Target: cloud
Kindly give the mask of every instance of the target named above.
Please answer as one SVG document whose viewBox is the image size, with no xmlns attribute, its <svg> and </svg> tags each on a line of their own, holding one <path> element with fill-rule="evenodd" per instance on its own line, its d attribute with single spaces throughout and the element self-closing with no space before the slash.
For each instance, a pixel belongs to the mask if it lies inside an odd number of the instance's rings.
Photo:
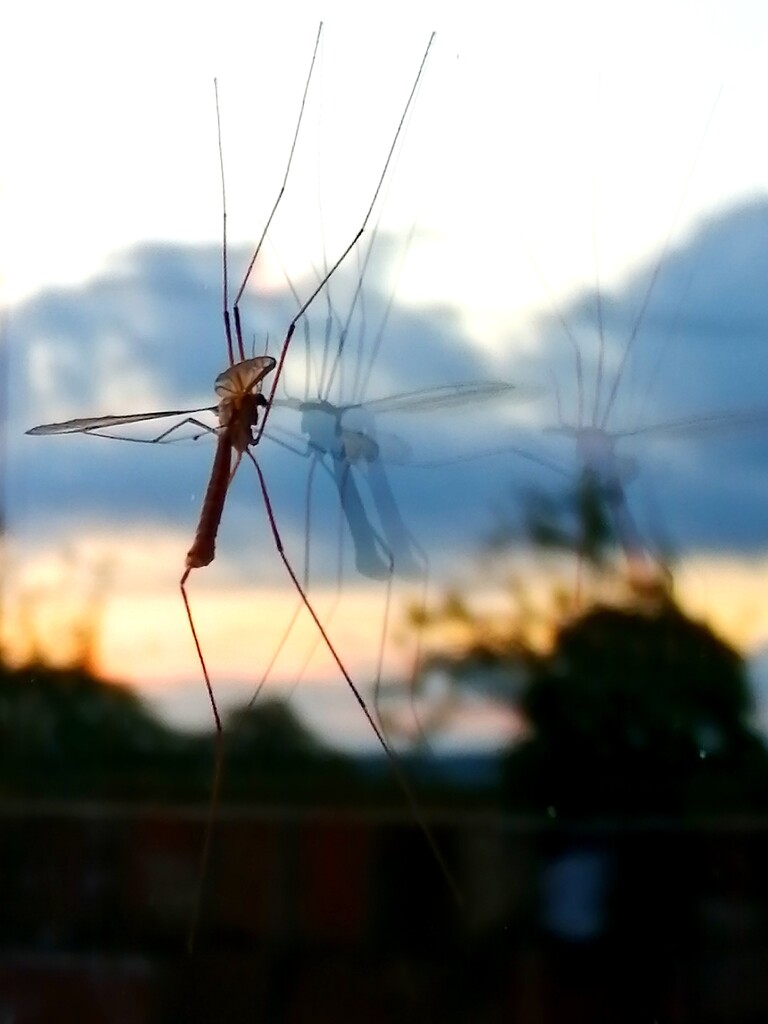
<svg viewBox="0 0 768 1024">
<path fill-rule="evenodd" d="M 404 527 L 437 565 L 450 566 L 476 553 L 493 526 L 493 510 L 507 494 L 513 516 L 522 510 L 521 496 L 531 487 L 561 491 L 580 471 L 573 438 L 550 429 L 580 423 L 638 435 L 619 440 L 617 449 L 637 462 L 637 477 L 626 481 L 627 495 L 645 537 L 668 536 L 679 551 L 747 551 L 765 548 L 768 457 L 764 424 L 768 298 L 759 273 L 768 263 L 768 200 L 756 199 L 712 216 L 670 251 L 641 265 L 612 293 L 582 294 L 558 311 L 574 336 L 569 340 L 553 310 L 540 313 L 523 348 L 511 341 L 494 366 L 464 332 L 456 309 L 398 304 L 396 290 L 403 241 L 385 235 L 377 240 L 358 296 L 361 267 L 350 259 L 296 330 L 278 397 L 352 403 L 471 381 L 504 380 L 541 387 L 542 397 L 522 404 L 505 396 L 417 412 L 400 408 L 376 417 L 371 429 L 382 451 L 396 454 L 381 466 Z M 184 529 L 190 537 L 210 466 L 212 446 L 207 440 L 163 446 L 136 445 L 77 437 L 22 438 L 21 431 L 36 422 L 82 415 L 201 405 L 212 401 L 212 380 L 227 362 L 220 312 L 220 252 L 214 247 L 155 245 L 133 249 L 83 288 L 43 292 L 15 311 L 11 324 L 14 368 L 11 453 L 14 491 L 22 494 L 24 529 L 43 531 L 51 543 L 80 524 L 98 521 Z M 310 571 L 327 580 L 338 571 L 339 536 L 345 538 L 345 572 L 354 572 L 349 523 L 341 519 L 332 462 L 312 467 L 296 409 L 274 407 L 268 430 L 305 457 L 264 439 L 259 451 L 281 532 L 298 571 L 304 563 L 306 523 L 310 522 Z M 276 350 L 298 305 L 288 286 L 249 295 L 243 305 L 245 348 Z M 225 512 L 221 549 L 234 571 L 245 570 L 236 554 L 265 536 L 255 479 L 235 484 Z M 382 504 L 377 504 L 363 471 L 353 470 L 364 507 L 360 525 L 395 544 Z M 732 412 L 731 428 L 669 432 L 646 429 L 667 422 L 711 417 Z M 292 283 L 298 297 L 308 295 L 317 284 L 317 275 Z M 738 425 L 738 413 L 759 412 L 750 430 Z M 244 266 L 249 253 L 233 251 L 232 265 Z M 333 358 L 341 335 L 346 338 L 341 358 Z M 602 315 L 602 352 L 597 322 Z"/>
<path fill-rule="evenodd" d="M 15 398 L 11 414 L 13 474 L 23 507 L 24 528 L 52 541 L 95 522 L 183 527 L 191 534 L 213 456 L 208 439 L 169 445 L 132 444 L 82 436 L 25 437 L 22 431 L 41 421 L 172 408 L 189 408 L 214 402 L 213 379 L 227 363 L 221 314 L 220 252 L 214 247 L 141 246 L 113 261 L 107 272 L 80 288 L 43 292 L 16 310 L 12 320 Z M 462 333 L 457 313 L 449 308 L 409 308 L 393 302 L 402 243 L 382 235 L 377 241 L 360 290 L 360 268 L 350 261 L 334 278 L 330 302 L 322 295 L 296 329 L 278 398 L 327 399 L 339 406 L 493 377 L 483 356 Z M 460 485 L 455 474 L 425 467 L 486 444 L 498 416 L 498 401 L 480 409 L 460 406 L 414 413 L 399 409 L 376 418 L 377 446 L 412 465 L 381 464 L 376 482 L 390 491 L 405 527 L 450 547 L 457 516 L 462 519 L 461 545 L 477 541 L 478 531 L 468 530 L 470 493 L 477 512 L 488 478 L 479 464 L 464 470 Z M 295 560 L 303 563 L 305 520 L 311 519 L 311 562 L 316 573 L 335 575 L 340 531 L 338 489 L 328 460 L 311 474 L 298 412 L 275 405 L 268 430 L 306 457 L 264 439 L 259 452 L 280 527 Z M 242 304 L 245 352 L 262 351 L 266 340 L 275 353 L 299 302 L 286 286 L 250 296 Z M 263 523 L 255 479 L 232 487 L 223 529 L 235 545 L 250 545 Z M 365 504 L 362 527 L 391 537 L 370 494 L 364 472 L 358 477 Z M 309 295 L 318 283 L 316 275 L 292 284 L 298 297 Z M 231 265 L 244 266 L 250 253 L 233 251 Z M 346 340 L 341 357 L 335 354 L 342 333 Z M 253 474 L 246 463 L 239 475 Z"/>
</svg>

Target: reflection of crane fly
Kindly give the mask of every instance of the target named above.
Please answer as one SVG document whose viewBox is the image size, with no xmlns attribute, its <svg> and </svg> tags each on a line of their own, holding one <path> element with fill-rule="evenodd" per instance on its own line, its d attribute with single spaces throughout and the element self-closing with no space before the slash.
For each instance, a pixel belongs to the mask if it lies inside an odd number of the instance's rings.
<svg viewBox="0 0 768 1024">
<path fill-rule="evenodd" d="M 276 431 L 273 423 L 271 435 L 297 453 L 322 465 L 334 482 L 354 546 L 356 566 L 361 574 L 377 579 L 387 579 L 393 572 L 404 577 L 420 575 L 421 567 L 412 536 L 403 519 L 389 479 L 387 464 L 407 464 L 412 460 L 410 447 L 394 435 L 381 433 L 377 430 L 376 416 L 396 412 L 413 413 L 452 408 L 510 394 L 514 385 L 498 382 L 469 382 L 461 384 L 433 387 L 364 402 L 336 404 L 322 398 L 304 400 L 276 399 L 274 405 L 293 409 L 301 415 L 300 428 L 305 444 L 303 449 L 296 446 L 301 439 L 286 431 Z M 356 480 L 364 480 L 378 517 L 378 530 L 371 524 Z"/>
<path fill-rule="evenodd" d="M 601 290 L 599 255 L 595 241 L 593 285 L 573 301 L 569 312 L 558 304 L 533 255 L 529 255 L 549 299 L 554 327 L 558 325 L 575 385 L 575 407 L 568 415 L 555 380 L 556 423 L 543 432 L 569 440 L 578 466 L 579 485 L 591 490 L 603 504 L 615 543 L 625 559 L 630 578 L 639 583 L 659 581 L 666 573 L 637 520 L 628 489 L 638 475 L 637 459 L 620 451 L 622 440 L 635 437 L 673 437 L 754 422 L 761 413 L 719 413 L 662 422 L 646 422 L 632 428 L 630 420 L 620 424 L 619 401 L 626 392 L 631 373 L 638 381 L 642 372 L 649 397 L 679 324 L 681 299 L 692 279 L 696 264 L 693 258 L 686 278 L 680 250 L 669 261 L 676 276 L 675 304 L 661 305 L 656 319 L 664 326 L 653 349 L 649 341 L 641 346 L 641 334 L 653 319 L 650 313 L 654 299 L 666 296 L 660 285 L 679 221 L 719 98 L 719 94 L 709 113 L 698 150 L 686 174 L 672 221 L 654 256 L 617 291 L 618 299 L 609 304 Z M 588 352 L 577 333 L 582 326 L 595 331 L 594 351 Z"/>
</svg>

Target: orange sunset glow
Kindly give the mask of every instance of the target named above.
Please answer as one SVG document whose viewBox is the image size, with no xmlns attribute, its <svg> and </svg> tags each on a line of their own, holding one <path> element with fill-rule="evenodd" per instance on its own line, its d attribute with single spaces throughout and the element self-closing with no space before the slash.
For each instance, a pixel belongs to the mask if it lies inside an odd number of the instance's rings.
<svg viewBox="0 0 768 1024">
<path fill-rule="evenodd" d="M 29 656 L 30 637 L 47 657 L 67 660 L 84 628 L 90 628 L 95 668 L 108 678 L 129 682 L 150 699 L 171 695 L 178 684 L 199 681 L 196 721 L 205 722 L 208 708 L 199 665 L 178 588 L 179 536 L 149 545 L 102 539 L 83 548 L 84 565 L 105 564 L 111 551 L 120 567 L 92 604 L 88 605 L 89 574 L 67 575 L 60 559 L 29 563 L 23 586 L 10 589 L 6 600 L 6 648 L 13 658 Z M 260 682 L 300 603 L 290 583 L 268 589 L 217 583 L 202 569 L 193 575 L 190 593 L 195 621 L 213 683 L 247 700 Z M 768 644 L 768 603 L 763 599 L 768 576 L 768 558 L 746 561 L 727 556 L 685 559 L 674 572 L 674 594 L 688 614 L 705 622 L 747 656 Z M 312 601 L 350 675 L 363 686 L 375 676 L 387 609 L 385 591 L 347 580 L 338 599 L 334 588 L 312 591 Z M 342 684 L 340 673 L 307 613 L 301 610 L 267 677 L 268 692 L 283 693 L 302 681 L 295 697 L 301 707 L 318 684 Z M 407 608 L 421 599 L 418 587 L 394 586 L 384 649 L 383 678 L 402 678 L 409 669 L 417 643 L 416 633 L 405 625 Z M 515 577 L 525 585 L 528 608 L 539 608 L 542 645 L 553 623 L 553 589 L 572 578 L 573 562 L 563 561 L 555 573 L 528 557 L 525 570 L 515 569 Z M 471 606 L 493 616 L 500 625 L 517 609 L 501 579 L 494 589 L 474 581 Z M 507 712 L 476 709 L 466 728 L 487 739 L 515 727 Z M 352 702 L 343 716 L 349 735 L 364 735 L 366 728 Z M 459 634 L 443 631 L 443 643 L 461 642 Z M 334 732 L 343 729 L 338 707 Z M 311 702 L 305 709 L 310 716 L 318 710 Z M 439 602 L 440 592 L 435 589 L 429 600 Z M 174 705 L 163 705 L 172 715 Z"/>
</svg>

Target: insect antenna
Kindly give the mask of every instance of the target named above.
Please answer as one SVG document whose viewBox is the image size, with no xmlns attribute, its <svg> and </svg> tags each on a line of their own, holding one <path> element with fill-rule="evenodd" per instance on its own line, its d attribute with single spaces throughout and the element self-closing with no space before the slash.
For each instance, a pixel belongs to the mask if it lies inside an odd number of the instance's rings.
<svg viewBox="0 0 768 1024">
<path fill-rule="evenodd" d="M 269 229 L 284 195 L 293 160 L 304 114 L 308 94 L 315 66 L 323 29 L 322 21 L 319 26 L 309 70 L 306 80 L 295 130 L 282 183 L 270 213 L 267 219 L 256 247 L 253 253 L 234 301 L 233 309 L 239 356 L 240 361 L 245 358 L 242 337 L 242 332 L 239 305 L 245 290 Z M 282 361 L 278 365 L 274 380 L 276 385 Z M 305 308 L 311 303 L 313 296 L 306 303 Z M 270 401 L 274 392 L 274 388 L 270 396 Z"/>
</svg>

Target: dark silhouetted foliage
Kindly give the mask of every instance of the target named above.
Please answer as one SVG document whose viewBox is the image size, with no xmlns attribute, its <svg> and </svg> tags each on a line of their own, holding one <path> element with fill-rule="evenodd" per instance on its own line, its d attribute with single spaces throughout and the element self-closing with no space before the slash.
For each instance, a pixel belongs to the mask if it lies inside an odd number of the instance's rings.
<svg viewBox="0 0 768 1024">
<path fill-rule="evenodd" d="M 224 797 L 252 800 L 271 799 L 331 799 L 345 797 L 358 788 L 361 781 L 356 767 L 351 760 L 329 749 L 307 728 L 284 701 L 272 698 L 259 701 L 252 707 L 246 706 L 235 710 L 228 716 L 225 726 L 225 751 L 226 767 L 224 783 Z"/>
<path fill-rule="evenodd" d="M 532 727 L 532 738 L 508 758 L 508 778 L 512 798 L 567 814 L 746 810 L 763 806 L 768 791 L 768 761 L 762 744 L 750 726 L 751 699 L 742 658 L 707 627 L 691 620 L 677 607 L 666 601 L 645 609 L 595 608 L 561 630 L 551 651 L 534 670 L 521 707 Z"/>
<path fill-rule="evenodd" d="M 80 668 L 56 669 L 42 664 L 0 670 L 0 798 L 199 800 L 208 799 L 212 782 L 214 743 L 213 734 L 190 735 L 175 731 L 158 720 L 128 687 L 101 679 Z M 329 798 L 358 788 L 358 773 L 350 760 L 326 750 L 281 701 L 268 700 L 230 714 L 225 730 L 225 782 L 223 798 L 240 800 L 315 799 L 320 794 Z"/>
<path fill-rule="evenodd" d="M 5 795 L 64 796 L 139 795 L 150 781 L 145 775 L 147 769 L 182 751 L 183 741 L 158 721 L 126 686 L 104 682 L 79 669 L 56 669 L 39 664 L 14 670 L 4 670 L 0 678 L 0 790 Z"/>
</svg>

